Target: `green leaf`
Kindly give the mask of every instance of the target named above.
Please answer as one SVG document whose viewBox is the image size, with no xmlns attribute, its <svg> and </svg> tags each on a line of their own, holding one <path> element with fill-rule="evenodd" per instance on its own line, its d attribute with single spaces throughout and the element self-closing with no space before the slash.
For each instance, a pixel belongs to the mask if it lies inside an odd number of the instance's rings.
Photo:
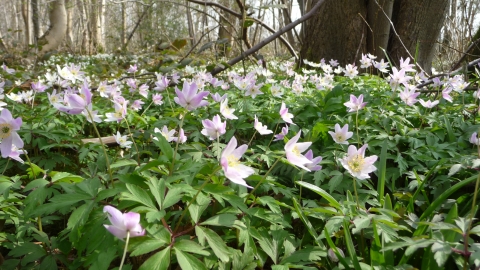
<svg viewBox="0 0 480 270">
<path fill-rule="evenodd" d="M 339 202 L 337 201 L 329 194 L 324 190 L 316 186 L 306 182 L 300 181 L 295 182 L 299 185 L 311 190 L 318 194 L 324 198 L 334 207 L 339 211 L 342 213 L 341 210 L 341 206 Z"/>
<path fill-rule="evenodd" d="M 174 151 L 170 144 L 165 138 L 164 136 L 158 133 L 153 133 L 153 135 L 159 140 L 153 140 L 154 143 L 160 148 L 161 152 L 161 153 L 167 157 L 169 161 L 172 161 L 173 159 L 173 155 Z"/>
<path fill-rule="evenodd" d="M 148 253 L 165 246 L 168 243 L 160 239 L 157 238 L 153 239 L 144 236 L 142 237 L 138 237 L 132 238 L 128 248 L 131 252 L 130 256 L 137 256 L 142 255 Z M 168 246 L 166 249 L 169 248 Z"/>
<path fill-rule="evenodd" d="M 52 177 L 52 182 L 64 182 L 69 183 L 73 182 L 76 183 L 80 182 L 84 180 L 84 178 L 80 176 L 71 174 L 66 172 L 52 172 L 48 175 Z"/>
<path fill-rule="evenodd" d="M 122 168 L 128 166 L 137 166 L 138 164 L 135 160 L 129 159 L 124 159 L 117 161 L 109 166 L 112 168 Z"/>
<path fill-rule="evenodd" d="M 164 200 L 162 205 L 162 209 L 165 209 L 175 204 L 181 200 L 184 194 L 182 188 L 177 188 L 176 187 L 169 189 L 169 190 Z"/>
<path fill-rule="evenodd" d="M 302 221 L 307 228 L 307 229 L 312 237 L 313 237 L 315 241 L 320 248 L 325 248 L 324 244 L 321 242 L 317 233 L 308 219 L 303 212 L 295 198 L 293 197 L 292 199 L 296 212 L 299 216 Z"/>
<path fill-rule="evenodd" d="M 201 231 L 205 237 L 210 247 L 218 258 L 222 261 L 224 262 L 228 262 L 229 260 L 230 252 L 229 252 L 224 240 L 215 232 L 213 230 L 203 227 L 199 226 L 195 226 L 195 231 Z"/>
<path fill-rule="evenodd" d="M 294 263 L 303 262 L 309 262 L 320 261 L 322 257 L 326 257 L 327 255 L 326 250 L 318 247 L 309 247 L 297 251 L 286 257 L 285 257 L 281 260 L 280 264 Z"/>
<path fill-rule="evenodd" d="M 126 184 L 127 189 L 131 192 L 129 193 L 126 192 L 122 193 L 126 200 L 129 200 L 137 202 L 154 209 L 158 209 L 157 208 L 146 191 L 135 185 L 130 184 Z"/>
<path fill-rule="evenodd" d="M 175 252 L 176 254 L 177 260 L 182 270 L 208 270 L 206 266 L 199 260 L 195 257 L 187 253 L 185 253 L 180 250 L 175 248 Z"/>
<path fill-rule="evenodd" d="M 143 263 L 139 269 L 142 270 L 165 270 L 169 269 L 170 263 L 170 253 L 171 249 L 169 245 L 166 248 L 161 251 L 158 252 L 149 258 Z M 178 254 L 177 257 L 178 259 Z"/>
<path fill-rule="evenodd" d="M 344 220 L 344 232 L 345 240 L 347 248 L 348 253 L 356 270 L 360 270 L 362 269 L 360 266 L 352 239 L 350 232 L 348 220 Z"/>
<path fill-rule="evenodd" d="M 230 214 L 220 214 L 215 216 L 214 216 L 201 223 L 200 224 L 200 225 L 204 225 L 221 226 L 232 227 L 237 219 L 236 215 Z"/>
<path fill-rule="evenodd" d="M 202 246 L 195 242 L 190 240 L 184 239 L 183 239 L 176 242 L 175 242 L 174 246 L 176 249 L 191 253 L 193 253 L 206 256 L 210 256 L 211 253 L 205 250 L 204 249 Z"/>
<path fill-rule="evenodd" d="M 327 241 L 328 246 L 333 250 L 336 256 L 339 260 L 341 264 L 346 268 L 344 269 L 350 269 L 349 265 L 346 261 L 344 257 L 342 256 L 338 250 L 338 249 L 332 240 L 329 232 L 326 226 L 324 229 L 324 234 Z"/>
<path fill-rule="evenodd" d="M 73 211 L 68 220 L 67 224 L 67 228 L 73 229 L 76 228 L 80 228 L 86 223 L 91 212 L 95 204 L 93 200 L 90 200 L 86 202 L 88 203 L 82 205 Z"/>
<path fill-rule="evenodd" d="M 383 206 L 384 200 L 384 193 L 386 178 L 386 166 L 387 156 L 388 144 L 388 140 L 385 140 L 382 146 L 382 148 L 379 161 L 378 172 L 378 184 L 377 191 L 379 195 L 378 200 L 379 200 L 381 205 Z"/>
<path fill-rule="evenodd" d="M 436 242 L 432 245 L 431 249 L 433 253 L 434 251 L 434 257 L 439 267 L 442 267 L 445 263 L 451 253 L 452 250 L 449 244 L 444 242 Z"/>
</svg>

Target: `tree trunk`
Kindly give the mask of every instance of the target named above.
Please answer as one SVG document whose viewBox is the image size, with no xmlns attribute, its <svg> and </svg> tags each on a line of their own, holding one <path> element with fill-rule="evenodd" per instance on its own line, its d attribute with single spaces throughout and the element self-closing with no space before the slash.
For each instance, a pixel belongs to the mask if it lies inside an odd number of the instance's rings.
<svg viewBox="0 0 480 270">
<path fill-rule="evenodd" d="M 33 38 L 34 44 L 37 44 L 37 41 L 40 35 L 40 27 L 39 16 L 40 18 L 39 9 L 39 1 L 37 0 L 31 0 L 31 9 L 33 29 Z"/>
<path fill-rule="evenodd" d="M 283 17 L 284 25 L 287 25 L 292 22 L 291 17 L 291 1 L 289 4 L 289 1 L 285 0 L 281 0 L 281 3 L 286 6 L 286 7 L 282 9 L 282 13 Z M 293 33 L 294 30 L 292 29 L 286 33 L 287 35 L 287 39 L 290 44 L 295 47 L 295 41 Z"/>
<path fill-rule="evenodd" d="M 333 59 L 338 60 L 341 65 L 351 64 L 356 61 L 358 47 L 364 52 L 366 47 L 365 24 L 361 16 L 366 17 L 367 7 L 365 1 L 337 0 L 334 1 L 327 1 L 320 7 L 315 16 L 307 23 L 305 31 L 306 35 L 301 52 L 301 58 L 319 62 L 323 57 L 327 60 Z M 319 1 L 315 0 L 312 5 Z"/>
<path fill-rule="evenodd" d="M 49 4 L 50 13 L 49 14 L 50 23 L 50 27 L 40 39 L 39 37 L 39 45 L 43 45 L 40 52 L 42 54 L 49 51 L 54 50 L 60 45 L 65 37 L 67 29 L 67 15 L 65 5 L 65 0 L 55 0 Z"/>
<path fill-rule="evenodd" d="M 449 0 L 419 0 L 415 1 L 395 1 L 392 18 L 394 26 L 400 38 L 393 34 L 387 51 L 396 65 L 401 57 L 405 58 L 411 56 L 415 57 L 416 62 L 428 73 L 430 72 L 433 59 L 435 55 L 436 43 L 447 14 L 448 8 Z"/>
<path fill-rule="evenodd" d="M 31 43 L 31 27 L 30 14 L 31 10 L 30 9 L 29 0 L 23 0 L 21 8 L 22 8 L 22 15 L 24 22 L 25 32 L 25 38 L 24 42 L 26 49 Z"/>
<path fill-rule="evenodd" d="M 195 37 L 195 32 L 192 19 L 190 6 L 188 1 L 185 1 L 186 7 L 187 18 L 188 28 L 190 39 L 190 43 L 192 48 L 194 46 L 196 42 Z"/>
<path fill-rule="evenodd" d="M 127 15 L 126 6 L 124 2 L 122 2 L 121 5 L 121 15 L 122 13 L 121 20 L 121 42 L 122 48 L 125 48 L 126 44 L 127 36 L 126 32 L 127 30 Z"/>
<path fill-rule="evenodd" d="M 367 52 L 373 55 L 378 56 L 378 60 L 385 59 L 384 49 L 386 52 L 388 44 L 390 32 L 390 21 L 392 16 L 394 0 L 368 0 L 368 9 L 367 20 L 370 28 L 367 32 Z"/>
<path fill-rule="evenodd" d="M 68 48 L 73 51 L 75 48 L 74 49 L 73 38 L 73 16 L 74 4 L 74 0 L 67 0 L 65 1 L 67 16 L 67 27 L 65 40 Z"/>
<path fill-rule="evenodd" d="M 81 34 L 82 34 L 81 43 L 81 52 L 84 53 L 90 53 L 90 49 L 89 45 L 90 43 L 88 27 L 88 18 L 85 5 L 87 1 L 81 0 L 77 0 L 77 6 L 79 10 L 80 14 Z"/>
</svg>

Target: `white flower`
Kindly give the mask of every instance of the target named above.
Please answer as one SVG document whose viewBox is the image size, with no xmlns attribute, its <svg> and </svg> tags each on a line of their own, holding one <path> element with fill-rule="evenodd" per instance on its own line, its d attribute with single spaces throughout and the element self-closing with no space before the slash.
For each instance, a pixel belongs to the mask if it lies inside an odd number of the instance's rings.
<svg viewBox="0 0 480 270">
<path fill-rule="evenodd" d="M 260 122 L 259 122 L 257 117 L 255 114 L 255 118 L 254 127 L 261 135 L 265 135 L 273 133 L 273 131 L 272 130 L 268 130 L 268 127 Z"/>
<path fill-rule="evenodd" d="M 118 130 L 116 135 L 114 135 L 116 141 L 122 149 L 123 148 L 130 148 L 133 142 L 127 140 L 127 136 L 121 136 L 121 135 Z"/>
<path fill-rule="evenodd" d="M 177 137 L 173 137 L 176 131 L 174 129 L 170 130 L 168 130 L 168 128 L 165 124 L 162 129 L 162 130 L 155 128 L 154 131 L 155 133 L 159 133 L 169 142 L 173 141 L 177 139 Z M 158 139 L 154 137 L 153 139 L 155 140 L 159 140 Z"/>
<path fill-rule="evenodd" d="M 436 100 L 432 102 L 433 101 L 427 100 L 429 101 L 423 101 L 425 100 L 421 99 L 419 101 L 423 107 L 428 108 L 432 108 L 436 106 L 439 102 L 439 100 Z"/>
<path fill-rule="evenodd" d="M 295 165 L 307 171 L 312 171 L 305 166 L 305 165 L 310 164 L 313 162 L 303 155 L 301 153 L 308 149 L 312 143 L 313 142 L 309 142 L 297 143 L 297 142 L 301 134 L 301 130 L 298 133 L 287 142 L 284 148 L 286 153 L 287 160 L 294 165 Z"/>
<path fill-rule="evenodd" d="M 363 180 L 369 178 L 370 178 L 369 174 L 377 169 L 373 164 L 375 163 L 378 157 L 375 155 L 369 157 L 365 157 L 365 151 L 368 146 L 369 145 L 365 144 L 361 148 L 357 150 L 357 148 L 353 145 L 349 145 L 347 156 L 339 160 L 343 166 L 351 175 L 359 180 Z"/>
<path fill-rule="evenodd" d="M 353 132 L 349 132 L 348 130 L 349 126 L 350 125 L 346 124 L 341 128 L 340 128 L 339 124 L 335 124 L 335 132 L 330 131 L 328 132 L 332 137 L 335 142 L 339 144 L 344 144 L 348 145 L 349 143 L 346 141 L 353 136 Z"/>
<path fill-rule="evenodd" d="M 236 109 L 230 109 L 228 105 L 228 100 L 226 97 L 220 104 L 220 112 L 225 118 L 230 119 L 238 119 L 238 117 L 233 114 L 235 110 Z"/>
<path fill-rule="evenodd" d="M 239 162 L 239 160 L 245 152 L 248 147 L 245 143 L 237 148 L 236 149 L 237 143 L 236 137 L 232 137 L 230 141 L 226 147 L 223 151 L 221 155 L 221 165 L 226 177 L 231 181 L 237 184 L 242 185 L 246 187 L 253 188 L 248 185 L 244 179 L 245 178 L 253 174 L 254 170 L 250 167 L 244 165 Z"/>
</svg>

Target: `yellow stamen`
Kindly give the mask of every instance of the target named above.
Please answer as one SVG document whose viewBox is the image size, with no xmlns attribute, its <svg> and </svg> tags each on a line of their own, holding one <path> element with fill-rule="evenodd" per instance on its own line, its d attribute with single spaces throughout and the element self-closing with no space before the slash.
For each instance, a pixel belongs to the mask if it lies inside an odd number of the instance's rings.
<svg viewBox="0 0 480 270">
<path fill-rule="evenodd" d="M 7 123 L 2 123 L 4 124 L 0 124 L 0 138 L 3 139 L 4 139 L 10 136 L 11 134 L 12 127 L 11 125 Z"/>
<path fill-rule="evenodd" d="M 348 164 L 350 168 L 353 172 L 357 173 L 361 171 L 365 162 L 364 158 L 363 157 L 359 155 L 355 155 L 352 159 L 348 161 Z"/>
</svg>

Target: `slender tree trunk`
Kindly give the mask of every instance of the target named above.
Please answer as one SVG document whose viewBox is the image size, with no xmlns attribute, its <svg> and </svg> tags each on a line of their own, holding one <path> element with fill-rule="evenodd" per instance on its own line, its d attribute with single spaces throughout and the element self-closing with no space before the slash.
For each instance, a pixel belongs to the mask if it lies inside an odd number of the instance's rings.
<svg viewBox="0 0 480 270">
<path fill-rule="evenodd" d="M 37 44 L 37 41 L 40 35 L 40 24 L 39 19 L 40 15 L 39 6 L 39 0 L 31 0 L 31 9 L 33 29 L 33 40 L 34 44 Z"/>
<path fill-rule="evenodd" d="M 378 56 L 378 60 L 385 58 L 385 54 L 383 50 L 387 50 L 388 43 L 390 34 L 390 21 L 392 16 L 394 0 L 368 0 L 368 11 L 367 20 L 370 27 L 367 33 L 367 52 L 373 55 Z"/>
<path fill-rule="evenodd" d="M 26 48 L 31 44 L 31 31 L 30 14 L 31 10 L 30 9 L 29 0 L 23 0 L 22 3 L 22 17 L 23 17 L 25 32 L 24 30 L 25 35 L 25 39 L 24 43 Z"/>
<path fill-rule="evenodd" d="M 66 0 L 65 2 L 67 14 L 67 27 L 65 40 L 68 48 L 69 48 L 74 51 L 75 50 L 73 40 L 73 18 L 74 4 L 74 0 Z"/>
<path fill-rule="evenodd" d="M 432 63 L 435 53 L 436 44 L 447 13 L 449 0 L 419 0 L 415 1 L 395 1 L 394 10 L 392 17 L 394 25 L 399 36 L 399 38 L 393 34 L 388 51 L 391 56 L 393 61 L 398 61 L 401 57 L 405 58 L 410 55 L 414 56 L 416 61 L 425 71 L 430 72 Z"/>
<path fill-rule="evenodd" d="M 196 42 L 195 37 L 195 31 L 193 25 L 192 17 L 191 14 L 191 10 L 189 6 L 189 2 L 185 0 L 187 17 L 188 28 L 190 39 L 190 43 L 192 47 L 193 47 Z"/>
<path fill-rule="evenodd" d="M 121 20 L 121 42 L 122 48 L 124 48 L 126 47 L 127 35 L 126 33 L 127 29 L 127 15 L 126 6 L 124 2 L 122 2 L 121 5 L 121 11 L 122 15 Z"/>
<path fill-rule="evenodd" d="M 50 23 L 50 27 L 39 40 L 39 45 L 43 45 L 40 52 L 42 54 L 49 51 L 54 50 L 61 44 L 66 35 L 67 29 L 67 14 L 65 6 L 65 0 L 55 0 L 49 4 L 50 13 L 49 14 Z"/>
<path fill-rule="evenodd" d="M 285 25 L 286 25 L 292 22 L 291 17 L 291 1 L 289 4 L 287 0 L 281 0 L 281 3 L 286 6 L 282 10 L 283 20 Z M 287 35 L 287 39 L 290 44 L 295 47 L 295 41 L 293 33 L 294 30 L 292 29 L 286 33 Z"/>
</svg>

